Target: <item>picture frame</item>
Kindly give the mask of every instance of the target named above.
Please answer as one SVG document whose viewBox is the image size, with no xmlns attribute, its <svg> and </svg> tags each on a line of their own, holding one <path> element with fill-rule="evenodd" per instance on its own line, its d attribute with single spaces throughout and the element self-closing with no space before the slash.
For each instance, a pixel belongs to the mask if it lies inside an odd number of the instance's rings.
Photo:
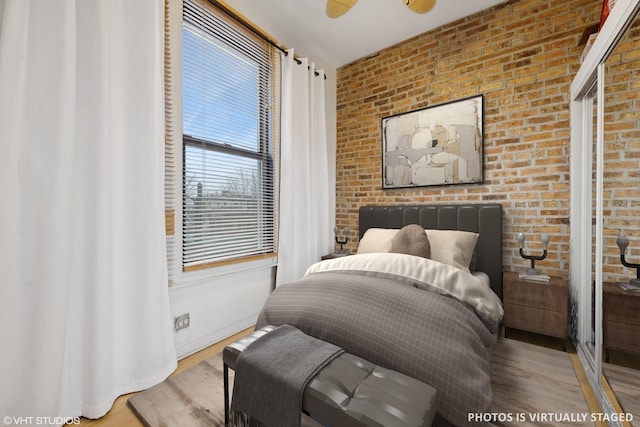
<svg viewBox="0 0 640 427">
<path fill-rule="evenodd" d="M 484 94 L 474 96 L 382 118 L 381 122 L 382 144 L 382 189 L 404 188 L 460 184 L 483 183 Z"/>
</svg>

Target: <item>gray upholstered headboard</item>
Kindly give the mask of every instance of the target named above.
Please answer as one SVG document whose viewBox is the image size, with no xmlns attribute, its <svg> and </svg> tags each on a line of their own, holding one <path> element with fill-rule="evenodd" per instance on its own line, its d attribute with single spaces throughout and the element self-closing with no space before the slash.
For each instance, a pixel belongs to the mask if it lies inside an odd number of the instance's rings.
<svg viewBox="0 0 640 427">
<path fill-rule="evenodd" d="M 476 248 L 477 270 L 489 274 L 492 289 L 502 299 L 502 204 L 466 204 L 464 205 L 424 205 L 402 206 L 364 206 L 359 209 L 359 238 L 363 236 L 365 231 L 370 228 L 400 228 L 409 224 L 419 224 L 426 229 L 439 229 L 478 232 L 479 236 Z"/>
</svg>

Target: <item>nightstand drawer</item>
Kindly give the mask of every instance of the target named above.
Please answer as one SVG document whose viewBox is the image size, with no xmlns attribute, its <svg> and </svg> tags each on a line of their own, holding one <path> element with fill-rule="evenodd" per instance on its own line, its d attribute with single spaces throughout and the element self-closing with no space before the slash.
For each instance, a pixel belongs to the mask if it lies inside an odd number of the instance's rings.
<svg viewBox="0 0 640 427">
<path fill-rule="evenodd" d="M 505 312 L 504 317 L 504 323 L 505 327 L 517 329 L 565 339 L 567 338 L 567 316 L 566 312 L 554 311 L 514 304 L 505 304 L 504 308 Z"/>
<path fill-rule="evenodd" d="M 518 281 L 512 283 L 504 289 L 504 300 L 505 304 L 514 304 L 554 311 L 565 311 L 567 308 L 567 288 L 554 285 L 550 283 L 539 283 L 522 281 Z"/>
<path fill-rule="evenodd" d="M 568 283 L 559 277 L 551 277 L 549 282 L 541 283 L 532 281 L 520 280 L 517 272 L 504 272 L 503 277 L 503 285 L 504 329 L 506 338 L 509 328 L 522 330 L 554 337 L 562 339 L 564 351 L 567 337 Z"/>
<path fill-rule="evenodd" d="M 640 353 L 640 325 L 632 325 L 624 323 L 619 323 L 610 321 L 605 323 L 605 347 L 607 348 L 636 353 Z"/>
<path fill-rule="evenodd" d="M 617 284 L 605 282 L 603 285 L 603 338 L 605 350 L 605 361 L 609 360 L 609 349 L 640 354 L 640 292 L 622 290 Z"/>
<path fill-rule="evenodd" d="M 640 325 L 640 299 L 631 297 L 627 295 L 607 294 L 604 299 L 605 307 L 604 309 L 607 315 L 609 321 L 613 321 L 637 325 Z"/>
</svg>

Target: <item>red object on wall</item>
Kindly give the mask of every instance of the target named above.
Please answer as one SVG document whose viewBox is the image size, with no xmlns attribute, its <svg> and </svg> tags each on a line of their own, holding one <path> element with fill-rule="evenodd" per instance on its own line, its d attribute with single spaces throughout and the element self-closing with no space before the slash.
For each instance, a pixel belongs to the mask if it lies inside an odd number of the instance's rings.
<svg viewBox="0 0 640 427">
<path fill-rule="evenodd" d="M 604 24 L 610 12 L 609 0 L 603 0 L 603 4 L 601 14 L 599 29 L 600 30 Z"/>
</svg>

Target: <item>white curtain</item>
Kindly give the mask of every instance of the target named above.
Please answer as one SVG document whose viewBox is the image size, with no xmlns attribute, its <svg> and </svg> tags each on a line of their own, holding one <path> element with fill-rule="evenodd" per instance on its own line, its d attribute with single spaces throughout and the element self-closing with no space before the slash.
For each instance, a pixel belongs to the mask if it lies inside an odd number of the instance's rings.
<svg viewBox="0 0 640 427">
<path fill-rule="evenodd" d="M 299 65 L 294 59 L 294 51 L 290 49 L 287 56 L 282 56 L 282 73 L 280 175 L 280 214 L 278 244 L 278 262 L 276 286 L 301 277 L 310 265 L 320 260 L 321 255 L 333 252 L 333 206 L 330 206 L 330 180 L 328 160 L 328 146 L 326 134 L 325 89 L 324 74 L 323 70 L 316 70 L 314 64 L 309 64 L 307 58 L 301 58 Z"/>
<path fill-rule="evenodd" d="M 148 387 L 165 379 L 176 367 L 167 283 L 163 193 L 163 0 L 0 0 L 0 325 L 0 411 L 5 425 L 24 424 L 25 417 L 40 417 L 40 425 L 61 425 L 65 417 L 99 417 L 107 412 L 118 395 Z"/>
</svg>

